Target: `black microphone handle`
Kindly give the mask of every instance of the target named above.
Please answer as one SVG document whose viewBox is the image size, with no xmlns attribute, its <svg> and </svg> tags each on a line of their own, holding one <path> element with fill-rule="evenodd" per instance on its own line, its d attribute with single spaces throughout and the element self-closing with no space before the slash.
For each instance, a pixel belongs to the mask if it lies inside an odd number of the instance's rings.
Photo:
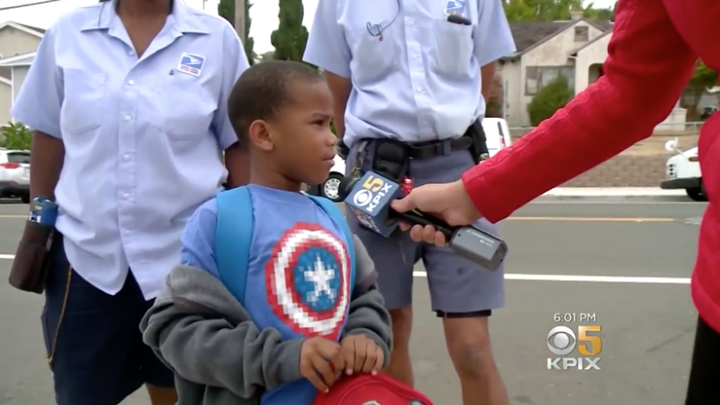
<svg viewBox="0 0 720 405">
<path fill-rule="evenodd" d="M 441 219 L 429 214 L 427 214 L 417 211 L 410 211 L 403 213 L 399 213 L 391 209 L 393 215 L 413 225 L 420 225 L 425 226 L 430 225 L 434 227 L 445 235 L 446 239 L 450 239 L 455 229 Z"/>
</svg>

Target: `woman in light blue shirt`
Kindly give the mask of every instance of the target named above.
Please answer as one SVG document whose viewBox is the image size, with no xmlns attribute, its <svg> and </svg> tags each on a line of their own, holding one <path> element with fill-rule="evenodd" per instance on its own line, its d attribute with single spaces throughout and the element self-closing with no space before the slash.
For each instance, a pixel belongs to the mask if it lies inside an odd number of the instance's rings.
<svg viewBox="0 0 720 405">
<path fill-rule="evenodd" d="M 108 0 L 64 14 L 44 35 L 26 81 L 11 111 L 14 117 L 35 129 L 31 165 L 31 197 L 55 197 L 59 208 L 42 320 L 49 361 L 53 374 L 58 405 L 116 405 L 143 385 L 147 385 L 153 405 L 174 404 L 173 375 L 143 343 L 137 324 L 161 288 L 168 270 L 179 261 L 180 235 L 187 219 L 199 205 L 216 194 L 226 181 L 235 186 L 246 181 L 246 159 L 227 118 L 226 99 L 237 78 L 249 65 L 237 34 L 226 21 L 172 0 Z"/>
</svg>

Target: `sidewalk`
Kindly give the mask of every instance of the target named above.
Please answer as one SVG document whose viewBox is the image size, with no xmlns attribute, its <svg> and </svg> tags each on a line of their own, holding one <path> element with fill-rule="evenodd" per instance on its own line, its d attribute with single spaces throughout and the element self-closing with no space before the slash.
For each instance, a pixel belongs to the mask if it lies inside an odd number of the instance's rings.
<svg viewBox="0 0 720 405">
<path fill-rule="evenodd" d="M 567 200 L 593 198 L 639 199 L 658 201 L 692 202 L 687 196 L 685 190 L 664 190 L 657 187 L 560 187 L 548 191 L 539 198 L 541 200 Z"/>
</svg>

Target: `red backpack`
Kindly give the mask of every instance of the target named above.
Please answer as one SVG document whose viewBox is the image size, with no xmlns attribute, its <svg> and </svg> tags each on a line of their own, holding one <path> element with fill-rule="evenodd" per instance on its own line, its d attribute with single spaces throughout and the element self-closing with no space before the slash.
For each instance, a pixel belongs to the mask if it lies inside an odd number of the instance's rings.
<svg viewBox="0 0 720 405">
<path fill-rule="evenodd" d="M 384 374 L 373 376 L 369 374 L 361 374 L 351 377 L 344 377 L 335 384 L 327 394 L 319 393 L 312 405 L 433 405 L 432 401 L 424 394 Z"/>
</svg>

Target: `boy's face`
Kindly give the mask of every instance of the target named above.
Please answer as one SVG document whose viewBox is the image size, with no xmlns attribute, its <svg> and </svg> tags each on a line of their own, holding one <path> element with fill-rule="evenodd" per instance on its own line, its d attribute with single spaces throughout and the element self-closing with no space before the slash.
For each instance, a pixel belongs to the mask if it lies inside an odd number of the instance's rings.
<svg viewBox="0 0 720 405">
<path fill-rule="evenodd" d="M 321 81 L 306 83 L 300 82 L 291 84 L 290 90 L 293 101 L 279 111 L 276 119 L 271 125 L 275 162 L 284 176 L 299 183 L 320 184 L 325 181 L 334 163 L 337 139 L 330 128 L 333 113 L 332 96 L 326 84 Z"/>
</svg>

